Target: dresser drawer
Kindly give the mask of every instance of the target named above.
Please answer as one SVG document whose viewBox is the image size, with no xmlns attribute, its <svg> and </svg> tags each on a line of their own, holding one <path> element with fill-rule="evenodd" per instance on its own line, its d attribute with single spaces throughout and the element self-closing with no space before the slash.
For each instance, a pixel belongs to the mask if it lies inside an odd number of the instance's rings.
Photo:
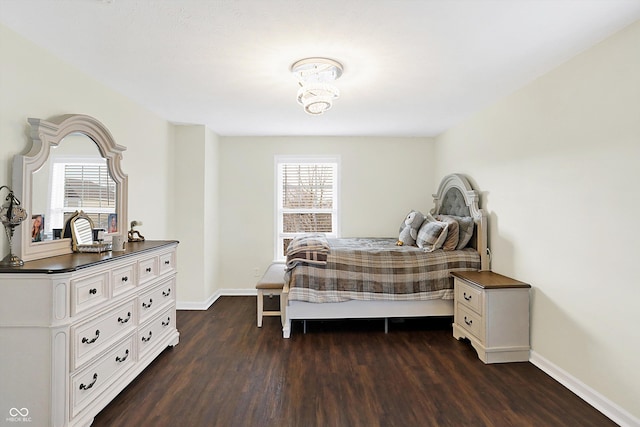
<svg viewBox="0 0 640 427">
<path fill-rule="evenodd" d="M 457 315 L 456 322 L 459 326 L 473 334 L 477 338 L 483 341 L 482 328 L 482 317 L 476 313 L 470 310 L 463 305 L 458 302 L 457 309 Z"/>
<path fill-rule="evenodd" d="M 112 270 L 111 278 L 113 290 L 113 296 L 119 295 L 132 289 L 136 286 L 136 265 L 132 263 Z"/>
<path fill-rule="evenodd" d="M 169 302 L 173 303 L 175 300 L 175 277 L 172 277 L 161 284 L 150 291 L 140 296 L 138 300 L 138 306 L 140 315 L 139 322 L 141 323 L 152 317 L 165 307 Z"/>
<path fill-rule="evenodd" d="M 479 289 L 472 286 L 458 279 L 455 279 L 455 290 L 456 294 L 455 299 L 460 303 L 475 311 L 477 313 L 481 315 L 483 314 L 483 292 Z"/>
<path fill-rule="evenodd" d="M 109 298 L 109 275 L 107 271 L 100 273 L 72 280 L 70 281 L 71 295 L 71 315 L 73 316 L 80 313 L 105 301 Z"/>
<path fill-rule="evenodd" d="M 135 329 L 135 300 L 130 300 L 116 308 L 89 321 L 71 327 L 72 347 L 73 356 L 71 359 L 71 369 L 76 369 L 93 358 L 105 352 L 113 342 L 120 339 L 129 332 Z"/>
<path fill-rule="evenodd" d="M 142 359 L 148 351 L 150 351 L 161 338 L 164 335 L 170 331 L 175 329 L 175 307 L 172 305 L 158 315 L 147 323 L 139 328 L 138 337 L 138 341 L 139 357 Z"/>
<path fill-rule="evenodd" d="M 74 417 L 82 411 L 87 405 L 95 400 L 117 379 L 128 369 L 134 365 L 134 339 L 135 335 L 133 333 L 125 339 L 111 348 L 107 353 L 93 364 L 71 376 L 71 416 Z"/>
<path fill-rule="evenodd" d="M 167 253 L 159 255 L 159 274 L 162 275 L 174 271 L 176 267 L 175 265 L 176 261 L 176 251 L 172 251 Z"/>
<path fill-rule="evenodd" d="M 138 266 L 138 281 L 141 285 L 150 281 L 158 277 L 158 256 L 147 258 L 139 261 Z"/>
</svg>

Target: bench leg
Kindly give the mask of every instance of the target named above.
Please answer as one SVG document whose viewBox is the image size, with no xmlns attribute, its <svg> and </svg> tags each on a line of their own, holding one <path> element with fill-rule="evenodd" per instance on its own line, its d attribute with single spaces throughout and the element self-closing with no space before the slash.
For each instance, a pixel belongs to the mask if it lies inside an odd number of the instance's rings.
<svg viewBox="0 0 640 427">
<path fill-rule="evenodd" d="M 264 303 L 263 299 L 264 295 L 262 290 L 257 290 L 257 325 L 258 327 L 262 327 L 263 317 L 263 303 Z"/>
<path fill-rule="evenodd" d="M 280 302 L 281 318 L 283 329 L 283 338 L 290 339 L 291 329 L 291 321 L 288 317 L 288 311 L 287 313 L 288 303 L 288 291 L 283 290 L 280 295 Z"/>
</svg>

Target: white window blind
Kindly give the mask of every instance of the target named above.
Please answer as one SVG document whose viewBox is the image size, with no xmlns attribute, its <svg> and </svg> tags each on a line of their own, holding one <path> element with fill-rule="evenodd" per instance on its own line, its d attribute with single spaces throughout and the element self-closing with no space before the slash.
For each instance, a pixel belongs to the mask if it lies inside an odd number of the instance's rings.
<svg viewBox="0 0 640 427">
<path fill-rule="evenodd" d="M 276 241 L 276 259 L 283 259 L 289 242 L 297 235 L 316 232 L 325 234 L 329 237 L 338 237 L 338 158 L 277 158 L 277 183 L 278 235 Z"/>
<path fill-rule="evenodd" d="M 93 159 L 68 159 L 64 157 L 54 159 L 51 174 L 51 197 L 48 215 L 50 220 L 45 222 L 45 233 L 51 232 L 51 228 L 61 228 L 71 215 L 77 210 L 82 210 L 91 218 L 96 228 L 108 229 L 108 215 L 116 212 L 116 184 L 110 175 L 105 161 L 101 158 Z"/>
<path fill-rule="evenodd" d="M 115 208 L 115 182 L 110 178 L 107 166 L 87 164 L 65 164 L 64 207 L 76 207 L 85 210 L 93 208 Z"/>
</svg>

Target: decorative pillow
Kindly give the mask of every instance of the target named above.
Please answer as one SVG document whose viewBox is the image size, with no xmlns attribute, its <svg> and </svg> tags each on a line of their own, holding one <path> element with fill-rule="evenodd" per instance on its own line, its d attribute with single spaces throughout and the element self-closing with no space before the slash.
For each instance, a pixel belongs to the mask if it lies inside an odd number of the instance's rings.
<svg viewBox="0 0 640 427">
<path fill-rule="evenodd" d="M 436 217 L 442 220 L 445 218 L 451 218 L 455 219 L 458 223 L 459 227 L 459 233 L 458 242 L 456 248 L 458 250 L 465 248 L 471 239 L 473 234 L 474 228 L 475 223 L 472 217 L 465 217 L 449 215 L 437 215 Z"/>
<path fill-rule="evenodd" d="M 419 230 L 416 242 L 418 247 L 422 248 L 427 252 L 431 252 L 442 247 L 447 236 L 448 223 L 436 220 L 432 215 L 428 214 L 425 220 Z"/>
<path fill-rule="evenodd" d="M 458 244 L 459 238 L 459 224 L 457 220 L 449 216 L 443 215 L 436 215 L 435 219 L 439 221 L 446 222 L 448 225 L 447 235 L 443 245 L 442 249 L 446 251 L 451 251 L 456 249 Z"/>
</svg>

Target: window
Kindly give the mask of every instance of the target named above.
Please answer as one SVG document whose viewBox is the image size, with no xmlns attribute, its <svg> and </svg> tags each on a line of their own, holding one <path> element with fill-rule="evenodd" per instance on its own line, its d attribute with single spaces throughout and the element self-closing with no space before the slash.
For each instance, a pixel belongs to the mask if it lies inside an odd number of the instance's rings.
<svg viewBox="0 0 640 427">
<path fill-rule="evenodd" d="M 82 210 L 91 218 L 96 228 L 108 229 L 108 218 L 114 216 L 116 209 L 116 185 L 109 173 L 105 159 L 99 157 L 95 158 L 69 158 L 61 156 L 53 158 L 51 173 L 51 196 L 49 210 L 49 223 L 44 233 L 50 233 L 52 227 L 61 227 L 76 210 Z"/>
<path fill-rule="evenodd" d="M 315 232 L 324 233 L 329 237 L 338 237 L 338 157 L 294 157 L 276 156 L 277 192 L 277 218 L 276 259 L 284 259 L 287 246 L 294 237 L 301 234 Z"/>
</svg>

